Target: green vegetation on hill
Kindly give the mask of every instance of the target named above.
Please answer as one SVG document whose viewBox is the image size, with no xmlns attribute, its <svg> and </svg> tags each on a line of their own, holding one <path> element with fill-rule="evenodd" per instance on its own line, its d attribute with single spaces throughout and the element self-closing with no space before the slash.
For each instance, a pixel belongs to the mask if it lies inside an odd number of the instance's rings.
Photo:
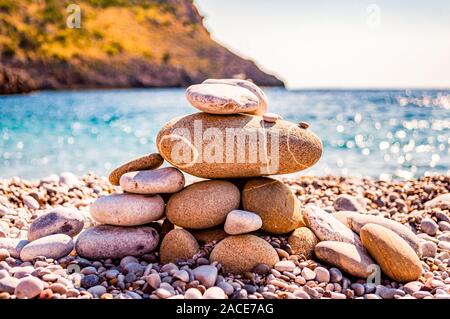
<svg viewBox="0 0 450 319">
<path fill-rule="evenodd" d="M 207 77 L 230 77 L 242 74 L 260 84 L 267 85 L 282 85 L 281 81 L 263 72 L 251 61 L 244 60 L 213 41 L 202 23 L 202 19 L 191 0 L 127 0 L 79 0 L 75 3 L 81 7 L 81 28 L 67 28 L 66 21 L 71 12 L 67 12 L 67 7 L 75 1 L 55 0 L 0 0 L 0 31 L 1 65 L 14 70 L 26 71 L 37 88 L 94 87 L 180 86 L 199 81 Z"/>
</svg>

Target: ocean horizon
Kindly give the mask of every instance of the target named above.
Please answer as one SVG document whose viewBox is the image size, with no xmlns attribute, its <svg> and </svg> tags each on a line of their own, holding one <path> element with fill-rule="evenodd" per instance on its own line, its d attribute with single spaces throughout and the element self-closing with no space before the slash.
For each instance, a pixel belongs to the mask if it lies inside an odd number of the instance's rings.
<svg viewBox="0 0 450 319">
<path fill-rule="evenodd" d="M 69 171 L 79 175 L 89 172 L 105 176 L 116 166 L 134 157 L 156 151 L 155 138 L 160 128 L 173 117 L 198 112 L 185 99 L 183 88 L 145 89 L 131 89 L 40 91 L 25 95 L 0 96 L 0 178 L 20 177 L 30 179 L 42 178 L 51 174 Z M 303 175 L 332 175 L 389 179 L 410 179 L 432 174 L 450 174 L 450 89 L 307 89 L 265 88 L 269 101 L 269 111 L 280 114 L 284 119 L 294 122 L 306 121 L 311 125 L 310 129 L 320 137 L 324 147 L 323 156 L 315 166 L 298 174 Z"/>
</svg>

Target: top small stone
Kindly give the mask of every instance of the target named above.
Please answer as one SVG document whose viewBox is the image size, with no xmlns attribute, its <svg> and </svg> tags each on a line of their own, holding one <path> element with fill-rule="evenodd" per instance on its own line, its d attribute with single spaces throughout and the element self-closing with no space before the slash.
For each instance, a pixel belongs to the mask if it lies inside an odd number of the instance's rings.
<svg viewBox="0 0 450 319">
<path fill-rule="evenodd" d="M 159 153 L 153 153 L 135 159 L 123 164 L 112 171 L 109 176 L 109 181 L 114 185 L 119 186 L 121 176 L 126 173 L 130 172 L 155 169 L 159 167 L 163 164 L 164 160 Z"/>
<path fill-rule="evenodd" d="M 202 83 L 200 84 L 190 86 L 186 91 L 186 96 L 191 105 L 204 112 L 212 114 L 233 114 L 244 113 L 257 114 L 259 110 L 260 104 L 258 97 L 249 90 L 243 87 L 219 83 L 215 84 Z"/>
</svg>

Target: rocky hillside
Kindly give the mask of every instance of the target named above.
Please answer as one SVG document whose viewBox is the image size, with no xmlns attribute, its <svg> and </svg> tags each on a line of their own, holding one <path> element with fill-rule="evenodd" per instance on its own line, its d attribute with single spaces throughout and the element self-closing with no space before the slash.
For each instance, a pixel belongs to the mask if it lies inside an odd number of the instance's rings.
<svg viewBox="0 0 450 319">
<path fill-rule="evenodd" d="M 191 0 L 79 0 L 75 2 L 81 7 L 81 28 L 67 28 L 66 21 L 69 15 L 66 8 L 74 1 L 54 0 L 0 0 L 0 93 L 7 94 L 25 92 L 38 89 L 137 87 L 171 87 L 184 86 L 201 81 L 206 78 L 225 77 L 243 77 L 252 79 L 257 84 L 267 86 L 282 86 L 283 82 L 259 69 L 254 62 L 241 58 L 212 40 L 208 31 L 203 24 L 203 19 Z"/>
</svg>

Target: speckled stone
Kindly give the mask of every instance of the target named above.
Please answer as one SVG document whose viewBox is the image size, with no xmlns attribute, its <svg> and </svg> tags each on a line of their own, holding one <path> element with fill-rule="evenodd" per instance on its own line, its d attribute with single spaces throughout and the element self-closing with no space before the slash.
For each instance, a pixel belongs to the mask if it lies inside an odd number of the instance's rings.
<svg viewBox="0 0 450 319">
<path fill-rule="evenodd" d="M 158 195 L 147 196 L 132 194 L 113 194 L 111 195 L 103 196 L 96 200 L 90 207 L 90 214 L 95 221 L 105 224 L 119 226 L 137 226 L 146 224 L 159 219 L 163 217 L 165 207 L 163 199 Z"/>
<path fill-rule="evenodd" d="M 389 229 L 394 232 L 402 238 L 417 252 L 419 251 L 419 241 L 417 237 L 409 228 L 402 224 L 396 221 L 382 217 L 378 216 L 368 215 L 355 213 L 347 217 L 349 223 L 350 223 L 352 230 L 359 234 L 363 226 L 369 223 L 376 224 L 384 227 Z"/>
<path fill-rule="evenodd" d="M 320 139 L 309 130 L 304 130 L 292 123 L 282 120 L 272 123 L 263 122 L 262 117 L 243 114 L 226 116 L 203 113 L 198 113 L 171 120 L 160 131 L 157 138 L 157 146 L 161 154 L 169 163 L 185 172 L 198 177 L 209 178 L 224 178 L 253 177 L 266 175 L 291 173 L 308 168 L 318 161 L 322 153 L 322 145 Z M 214 131 L 215 140 L 208 143 L 194 143 L 193 136 L 210 136 Z M 265 148 L 267 152 L 258 151 L 257 144 L 251 139 L 262 140 L 266 142 Z M 241 139 L 243 152 L 235 152 L 235 144 Z M 232 137 L 229 132 L 228 144 L 226 135 L 231 129 Z M 255 138 L 242 138 L 249 135 Z"/>
<path fill-rule="evenodd" d="M 30 242 L 39 238 L 55 234 L 64 234 L 74 238 L 83 228 L 84 224 L 84 217 L 78 210 L 66 207 L 57 207 L 47 212 L 40 216 L 31 223 L 28 233 L 28 239 Z"/>
<path fill-rule="evenodd" d="M 245 185 L 242 194 L 242 203 L 245 210 L 258 214 L 262 220 L 262 229 L 270 233 L 277 234 L 285 234 L 301 226 L 304 226 L 300 209 L 300 203 L 288 186 L 277 180 L 265 177 L 250 179 Z"/>
<path fill-rule="evenodd" d="M 400 282 L 406 282 L 418 280 L 422 272 L 422 265 L 420 260 L 413 249 L 408 245 L 409 244 L 394 232 L 382 226 L 374 224 L 366 224 L 361 230 L 360 234 L 364 246 L 380 266 L 383 272 L 391 278 Z"/>
<path fill-rule="evenodd" d="M 296 229 L 295 229 L 288 239 L 288 243 L 291 247 L 292 253 L 299 255 L 304 255 L 308 259 L 313 258 L 314 254 L 314 249 L 316 245 L 319 241 L 315 235 L 309 228 L 305 227 L 301 227 Z"/>
<path fill-rule="evenodd" d="M 183 229 L 174 229 L 167 234 L 162 241 L 160 249 L 160 259 L 162 264 L 166 264 L 171 262 L 175 262 L 179 259 L 187 259 L 192 258 L 195 253 L 199 250 L 199 246 L 195 238 L 187 231 Z"/>
<path fill-rule="evenodd" d="M 260 115 L 267 111 L 268 104 L 268 100 L 266 95 L 263 90 L 252 82 L 247 80 L 237 79 L 207 79 L 202 83 L 209 84 L 224 84 L 238 86 L 247 89 L 257 96 L 259 101 L 259 105 L 256 111 L 251 113 L 256 115 Z"/>
<path fill-rule="evenodd" d="M 210 255 L 210 261 L 212 262 L 216 261 L 222 264 L 224 273 L 235 273 L 237 274 L 252 271 L 257 265 L 262 263 L 272 267 L 280 260 L 275 249 L 268 243 L 264 240 L 254 235 L 237 235 L 225 238 L 215 246 Z"/>
<path fill-rule="evenodd" d="M 174 193 L 179 191 L 184 188 L 185 180 L 184 175 L 177 169 L 173 167 L 164 167 L 159 169 L 131 172 L 126 173 L 122 175 L 119 182 L 122 190 L 129 193 L 142 194 Z"/>
<path fill-rule="evenodd" d="M 106 225 L 99 225 L 90 228 L 82 232 L 78 237 L 75 246 L 78 255 L 88 259 L 103 259 L 108 258 L 115 259 L 127 256 L 139 256 L 153 251 L 159 243 L 159 236 L 157 232 L 154 228 L 145 226 L 135 227 L 122 227 Z"/>
<path fill-rule="evenodd" d="M 20 253 L 20 259 L 23 261 L 30 261 L 39 256 L 44 256 L 50 258 L 57 259 L 68 255 L 72 250 L 74 246 L 72 239 L 70 236 L 63 234 L 56 234 L 48 236 L 39 238 L 29 243 L 23 247 Z"/>
<path fill-rule="evenodd" d="M 332 241 L 322 241 L 315 246 L 315 255 L 321 260 L 336 267 L 345 272 L 356 277 L 365 278 L 371 275 L 373 270 L 371 266 L 375 264 L 375 263 L 365 250 L 361 247 L 349 243 Z"/>
<path fill-rule="evenodd" d="M 119 185 L 120 177 L 124 174 L 128 172 L 144 170 L 148 170 L 155 169 L 162 165 L 164 160 L 159 153 L 153 153 L 135 159 L 123 164 L 112 171 L 109 176 L 109 181 L 114 185 Z"/>
<path fill-rule="evenodd" d="M 171 197 L 166 208 L 166 216 L 172 223 L 183 228 L 202 229 L 213 227 L 224 223 L 228 213 L 234 209 L 238 208 L 240 200 L 240 193 L 237 187 L 230 182 L 218 180 L 210 180 L 195 183 L 188 186 L 184 189 Z"/>
<path fill-rule="evenodd" d="M 257 113 L 260 104 L 258 97 L 249 90 L 245 88 L 237 86 L 218 83 L 203 83 L 190 86 L 186 91 L 186 97 L 190 104 L 201 111 L 212 114 L 227 114 L 250 113 Z"/>
</svg>

